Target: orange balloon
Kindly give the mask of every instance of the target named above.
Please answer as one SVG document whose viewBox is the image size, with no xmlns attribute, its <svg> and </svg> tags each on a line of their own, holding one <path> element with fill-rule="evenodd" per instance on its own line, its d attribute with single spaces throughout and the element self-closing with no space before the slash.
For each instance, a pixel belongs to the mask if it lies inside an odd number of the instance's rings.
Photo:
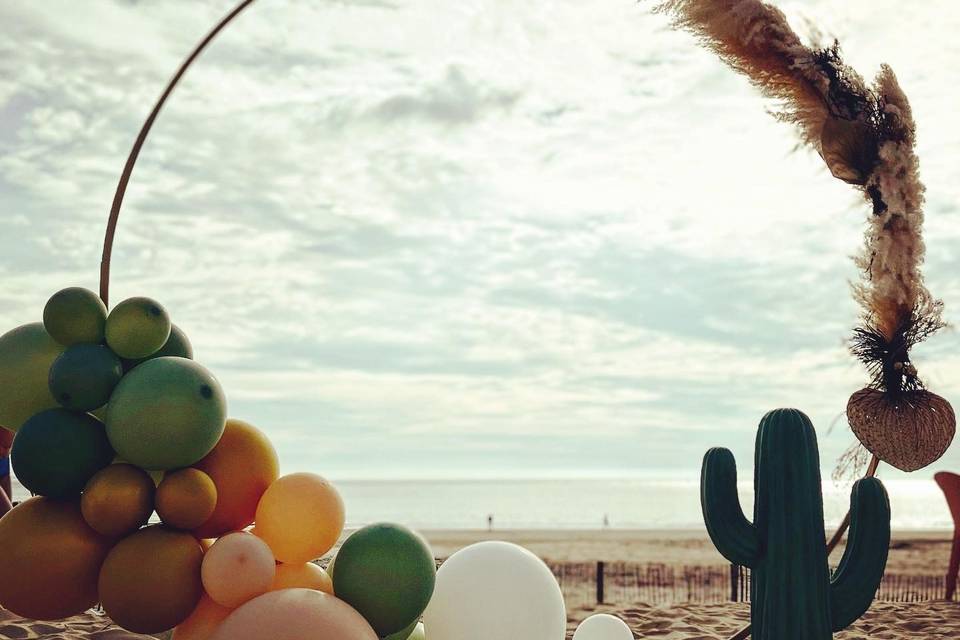
<svg viewBox="0 0 960 640">
<path fill-rule="evenodd" d="M 251 600 L 231 613 L 212 636 L 211 640 L 340 640 L 378 640 L 377 635 L 363 617 L 346 603 L 333 596 L 310 589 L 285 589 L 269 592 Z"/>
<path fill-rule="evenodd" d="M 270 588 L 276 572 L 276 563 L 271 550 L 263 540 L 247 532 L 235 532 L 218 539 L 204 555 L 201 574 L 204 588 L 207 594 L 219 604 L 230 607 L 236 607 L 250 599 L 266 592 Z"/>
<path fill-rule="evenodd" d="M 275 450 L 267 438 L 260 430 L 245 422 L 229 418 L 219 442 L 208 455 L 192 466 L 210 475 L 217 489 L 217 503 L 213 514 L 193 532 L 200 538 L 218 537 L 231 531 L 243 529 L 253 522 L 258 502 L 265 491 L 279 475 L 279 461 Z"/>
<path fill-rule="evenodd" d="M 270 588 L 271 591 L 289 588 L 304 588 L 318 590 L 333 595 L 333 589 L 332 580 L 322 568 L 311 562 L 303 564 L 278 564 L 273 582 Z"/>
<path fill-rule="evenodd" d="M 171 640 L 208 640 L 223 620 L 230 614 L 232 610 L 217 603 L 205 593 L 191 615 L 174 629 Z"/>
<path fill-rule="evenodd" d="M 200 576 L 203 550 L 199 542 L 190 534 L 158 525 L 142 529 L 118 543 L 110 552 L 103 564 L 99 578 L 99 593 L 102 604 L 107 613 L 118 625 L 137 633 L 152 634 L 172 628 L 185 620 L 195 609 L 203 593 Z"/>
<path fill-rule="evenodd" d="M 0 519 L 0 606 L 24 618 L 54 620 L 82 613 L 97 602 L 97 576 L 113 541 L 89 528 L 82 516 L 79 500 L 66 502 L 37 497 L 23 502 Z"/>
<path fill-rule="evenodd" d="M 153 511 L 155 485 L 150 475 L 141 469 L 129 464 L 111 464 L 95 474 L 87 483 L 81 498 L 81 510 L 88 525 L 103 535 L 117 537 L 131 533 L 147 523 Z"/>
<path fill-rule="evenodd" d="M 257 535 L 267 542 L 279 562 L 301 564 L 323 555 L 333 547 L 342 532 L 345 520 L 344 504 L 335 487 L 320 475 L 309 473 L 294 473 L 277 479 L 267 490 L 261 499 L 256 512 Z"/>
<path fill-rule="evenodd" d="M 187 468 L 167 473 L 157 487 L 156 496 L 156 510 L 162 521 L 169 526 L 180 529 L 192 529 L 204 523 L 212 514 L 217 503 L 217 488 L 208 474 L 193 468 Z"/>
</svg>

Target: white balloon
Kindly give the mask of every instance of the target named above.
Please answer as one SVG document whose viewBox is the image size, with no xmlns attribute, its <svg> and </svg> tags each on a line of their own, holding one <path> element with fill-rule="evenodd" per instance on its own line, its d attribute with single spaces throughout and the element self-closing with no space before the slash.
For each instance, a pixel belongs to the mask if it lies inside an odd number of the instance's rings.
<svg viewBox="0 0 960 640">
<path fill-rule="evenodd" d="M 556 579 L 548 567 L 535 555 L 522 547 L 507 542 L 487 541 L 468 546 L 449 557 L 438 570 L 434 593 L 424 615 L 425 636 L 432 640 L 566 640 L 566 615 L 563 597 Z"/>
<path fill-rule="evenodd" d="M 584 620 L 577 628 L 572 640 L 634 640 L 634 635 L 625 622 L 616 616 L 605 614 L 596 614 Z"/>
</svg>

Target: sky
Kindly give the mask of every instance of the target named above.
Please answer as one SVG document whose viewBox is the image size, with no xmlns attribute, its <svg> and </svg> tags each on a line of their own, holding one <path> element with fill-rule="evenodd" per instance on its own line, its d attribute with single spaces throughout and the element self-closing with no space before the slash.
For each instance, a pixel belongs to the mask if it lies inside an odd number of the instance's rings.
<svg viewBox="0 0 960 640">
<path fill-rule="evenodd" d="M 771 104 L 642 0 L 361 0 L 355 1 L 259 0 L 197 61 L 161 115 L 135 169 L 120 223 L 113 263 L 112 299 L 143 295 L 157 298 L 192 339 L 198 360 L 214 372 L 226 390 L 230 415 L 259 425 L 277 445 L 285 472 L 307 468 L 336 478 L 692 474 L 708 446 L 729 446 L 749 470 L 756 424 L 767 410 L 783 405 L 804 409 L 818 428 L 825 469 L 854 441 L 842 416 L 848 396 L 867 380 L 844 346 L 858 313 L 848 294 L 868 209 L 854 190 L 831 177 L 814 153 L 797 149 L 794 131 L 767 116 Z M 181 59 L 232 4 L 225 1 L 7 0 L 0 13 L 0 328 L 39 320 L 46 297 L 64 286 L 96 287 L 104 225 L 120 170 L 140 124 Z M 948 320 L 960 318 L 960 128 L 957 123 L 960 12 L 951 0 L 929 0 L 904 10 L 899 0 L 776 1 L 801 30 L 807 22 L 840 39 L 849 61 L 869 78 L 883 61 L 892 64 L 914 107 L 927 202 L 927 286 L 945 301 Z M 916 350 L 915 362 L 931 390 L 960 400 L 960 336 L 949 330 Z M 929 469 L 960 468 L 960 444 Z"/>
</svg>

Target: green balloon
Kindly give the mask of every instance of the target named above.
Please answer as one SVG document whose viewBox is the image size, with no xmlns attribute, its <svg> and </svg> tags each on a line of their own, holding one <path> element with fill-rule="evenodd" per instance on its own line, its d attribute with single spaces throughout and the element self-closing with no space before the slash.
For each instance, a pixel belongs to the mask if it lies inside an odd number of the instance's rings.
<svg viewBox="0 0 960 640">
<path fill-rule="evenodd" d="M 25 422 L 15 438 L 11 452 L 11 460 L 14 471 L 20 483 L 32 493 L 53 498 L 70 498 L 79 495 L 92 476 L 111 463 L 115 454 L 108 441 L 102 423 L 89 414 L 73 412 L 63 409 L 49 409 L 34 416 Z"/>
<path fill-rule="evenodd" d="M 436 575 L 435 561 L 431 550 L 423 538 L 416 533 L 400 525 L 382 523 L 368 526 L 357 531 L 345 541 L 336 556 L 336 570 L 333 576 L 334 594 L 362 614 L 381 638 L 400 632 L 420 618 L 432 596 Z"/>
<path fill-rule="evenodd" d="M 106 346 L 95 344 L 77 344 L 66 349 L 54 362 L 50 369 L 49 380 L 49 388 L 56 400 L 65 408 L 78 411 L 92 411 L 106 404 L 111 394 L 123 375 L 120 359 Z"/>
<path fill-rule="evenodd" d="M 107 343 L 119 357 L 130 359 L 146 358 L 159 350 L 168 340 L 171 330 L 171 323 L 167 311 L 155 300 L 144 297 L 135 297 L 122 301 L 110 311 L 106 321 L 105 335 Z"/>
<path fill-rule="evenodd" d="M 47 301 L 43 314 L 43 322 L 47 331 L 56 341 L 65 346 L 83 343 L 101 343 L 104 339 L 107 308 L 98 295 L 84 288 L 71 286 L 56 293 Z"/>
<path fill-rule="evenodd" d="M 390 635 L 383 638 L 383 640 L 425 640 L 424 625 L 418 620 L 412 623 L 406 628 L 399 632 Z"/>
<path fill-rule="evenodd" d="M 165 344 L 155 353 L 145 358 L 130 360 L 126 359 L 122 360 L 123 368 L 125 372 L 150 359 L 168 356 L 180 357 L 189 359 L 193 359 L 193 349 L 190 341 L 186 334 L 178 327 L 172 323 L 170 334 Z"/>
<path fill-rule="evenodd" d="M 219 383 L 211 373 L 194 361 L 178 357 L 162 357 L 149 360 L 130 371 L 116 387 L 107 406 L 106 429 L 110 442 L 122 459 L 148 470 L 164 470 L 189 466 L 201 459 L 217 444 L 224 429 L 226 417 L 226 401 Z"/>
<path fill-rule="evenodd" d="M 16 432 L 27 419 L 43 410 L 55 408 L 58 404 L 49 390 L 48 381 L 50 366 L 65 348 L 52 339 L 41 323 L 32 323 L 14 329 L 0 337 L 0 425 Z"/>
</svg>

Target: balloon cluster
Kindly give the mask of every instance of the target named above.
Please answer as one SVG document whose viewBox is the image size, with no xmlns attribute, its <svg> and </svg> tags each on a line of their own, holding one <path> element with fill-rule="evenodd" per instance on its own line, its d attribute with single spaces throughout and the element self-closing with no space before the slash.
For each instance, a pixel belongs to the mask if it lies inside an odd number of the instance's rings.
<svg viewBox="0 0 960 640">
<path fill-rule="evenodd" d="M 34 496 L 0 518 L 0 606 L 29 619 L 58 619 L 78 614 L 99 602 L 117 624 L 133 632 L 150 634 L 172 629 L 174 640 L 260 640 L 264 638 L 362 640 L 437 640 L 564 639 L 566 618 L 562 594 L 549 568 L 529 551 L 505 542 L 482 542 L 457 552 L 437 571 L 432 551 L 420 535 L 400 525 L 381 523 L 361 528 L 346 539 L 326 571 L 312 561 L 331 551 L 341 537 L 345 521 L 344 503 L 335 487 L 319 475 L 299 472 L 280 477 L 278 455 L 265 435 L 250 424 L 227 418 L 225 396 L 215 376 L 193 360 L 192 344 L 157 301 L 143 297 L 125 300 L 109 311 L 93 292 L 70 287 L 49 298 L 41 323 L 27 324 L 0 336 L 0 423 L 15 433 L 11 455 L 15 475 Z M 619 636 L 591 635 L 588 627 L 578 640 L 618 640 Z"/>
</svg>

